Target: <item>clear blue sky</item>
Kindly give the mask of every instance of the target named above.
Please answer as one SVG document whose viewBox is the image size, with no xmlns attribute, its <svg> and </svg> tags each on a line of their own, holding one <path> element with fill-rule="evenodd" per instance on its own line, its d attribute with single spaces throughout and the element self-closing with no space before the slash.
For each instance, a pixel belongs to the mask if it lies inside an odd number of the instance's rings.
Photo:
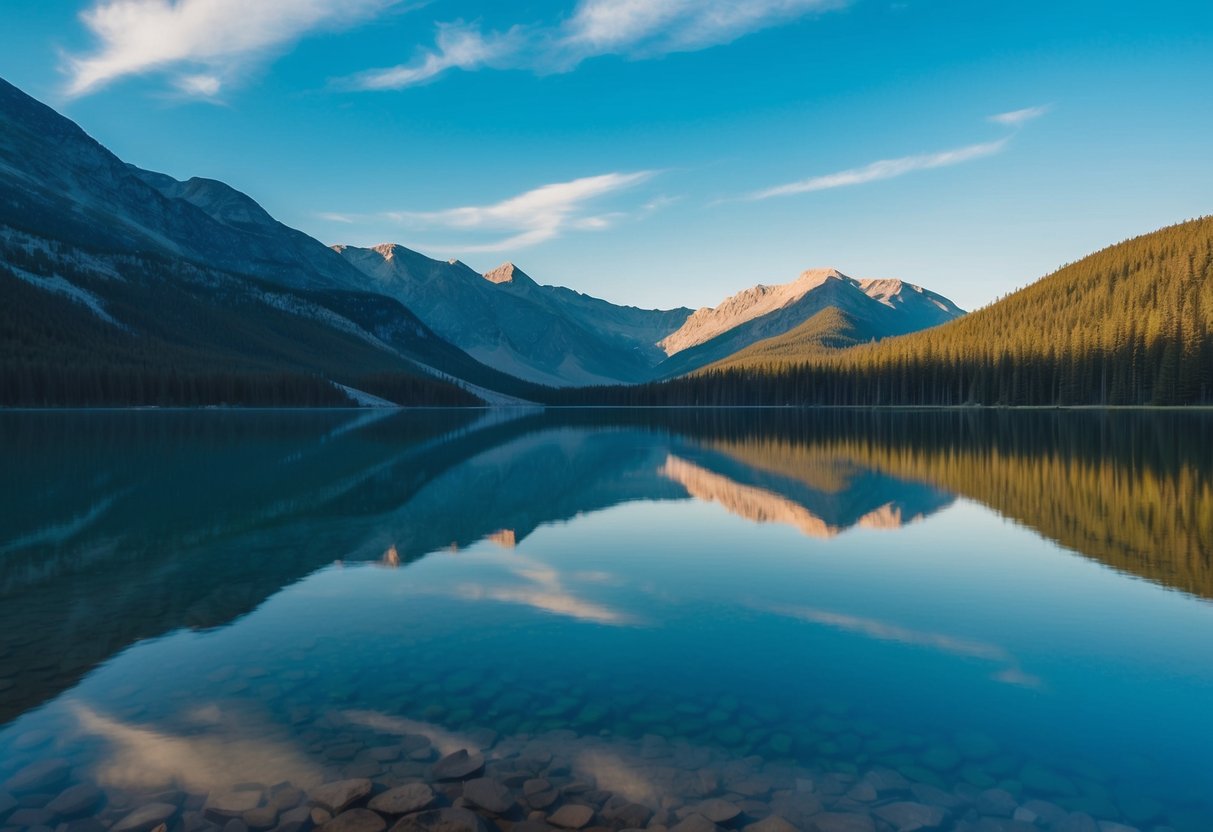
<svg viewBox="0 0 1213 832">
<path fill-rule="evenodd" d="M 786 282 L 805 268 L 832 265 L 853 276 L 896 276 L 929 286 L 971 309 L 1110 242 L 1213 210 L 1213 4 L 1207 0 L 1020 0 L 1014 3 L 955 0 L 552 0 L 506 3 L 447 0 L 6 0 L 0 7 L 0 75 L 60 110 L 129 162 L 182 177 L 219 178 L 250 194 L 282 220 L 329 243 L 399 242 L 440 258 L 457 257 L 482 270 L 511 259 L 537 279 L 640 305 L 706 305 L 754 282 Z"/>
</svg>

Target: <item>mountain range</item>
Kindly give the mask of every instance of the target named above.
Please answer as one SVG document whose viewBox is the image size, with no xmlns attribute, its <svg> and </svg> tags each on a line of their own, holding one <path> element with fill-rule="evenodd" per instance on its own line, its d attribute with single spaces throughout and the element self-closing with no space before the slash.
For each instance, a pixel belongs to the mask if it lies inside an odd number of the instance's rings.
<svg viewBox="0 0 1213 832">
<path fill-rule="evenodd" d="M 541 285 L 510 263 L 482 275 L 458 261 L 437 261 L 398 245 L 330 247 L 277 221 L 250 197 L 212 178 L 182 180 L 126 164 L 57 112 L 0 80 L 0 287 L 7 301 L 0 310 L 0 405 L 162 404 L 459 404 L 545 401 L 552 387 L 639 383 L 676 376 L 726 358 L 763 339 L 781 336 L 827 310 L 838 310 L 864 340 L 882 339 L 946 322 L 964 313 L 945 298 L 901 281 L 855 280 L 833 270 L 814 270 L 783 286 L 753 286 L 713 308 L 653 310 L 618 305 L 562 287 Z"/>
<path fill-rule="evenodd" d="M 986 307 L 936 327 L 868 343 L 865 321 L 837 305 L 818 313 L 791 330 L 749 346 L 700 371 L 653 384 L 559 392 L 554 401 L 565 405 L 923 407 L 1181 406 L 1213 404 L 1213 216 L 1183 222 L 1118 243 L 1071 264 Z"/>
<path fill-rule="evenodd" d="M 338 245 L 332 248 L 374 281 L 374 289 L 401 301 L 441 336 L 484 363 L 527 380 L 551 386 L 625 384 L 672 377 L 726 357 L 758 341 L 790 331 L 823 309 L 845 310 L 850 320 L 860 321 L 867 341 L 907 333 L 944 323 L 965 313 L 941 295 L 898 280 L 855 280 L 833 269 L 805 271 L 796 281 L 781 285 L 758 285 L 731 296 L 714 308 L 653 310 L 617 305 L 564 287 L 540 285 L 511 262 L 482 275 L 457 260 L 437 261 L 393 243 L 367 248 Z"/>
</svg>

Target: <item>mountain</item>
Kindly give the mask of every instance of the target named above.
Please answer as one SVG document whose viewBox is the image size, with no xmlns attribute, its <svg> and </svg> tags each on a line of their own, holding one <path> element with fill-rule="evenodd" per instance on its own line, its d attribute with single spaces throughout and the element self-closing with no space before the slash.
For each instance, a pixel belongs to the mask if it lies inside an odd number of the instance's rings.
<svg viewBox="0 0 1213 832">
<path fill-rule="evenodd" d="M 401 300 L 441 336 L 484 363 L 533 382 L 557 386 L 639 382 L 652 378 L 652 368 L 665 357 L 656 342 L 683 324 L 690 309 L 650 310 L 620 306 L 561 287 L 541 286 L 510 262 L 482 275 L 457 260 L 445 262 L 432 259 L 399 245 L 385 244 L 370 248 L 337 245 L 334 250 L 371 280 L 363 286 Z"/>
<path fill-rule="evenodd" d="M 772 337 L 784 336 L 824 312 L 847 319 L 846 338 L 874 340 L 934 325 L 962 313 L 945 298 L 899 281 L 860 281 L 831 270 L 816 270 L 785 286 L 756 286 L 711 309 L 650 310 L 615 304 L 559 286 L 541 285 L 510 262 L 482 275 L 456 260 L 440 262 L 398 245 L 331 248 L 277 221 L 252 198 L 217 180 L 196 177 L 184 181 L 125 163 L 56 112 L 0 80 L 0 285 L 9 301 L 0 312 L 0 405 L 259 404 L 440 404 L 552 400 L 552 387 L 645 383 L 698 369 Z M 820 343 L 842 344 L 843 334 Z"/>
<path fill-rule="evenodd" d="M 657 377 L 675 376 L 724 359 L 766 339 L 791 333 L 829 309 L 849 322 L 849 329 L 864 340 L 875 340 L 929 328 L 958 318 L 965 312 L 943 296 L 897 279 L 853 279 L 832 268 L 804 271 L 796 281 L 780 285 L 759 285 L 732 296 L 716 307 L 699 309 L 677 330 L 658 343 L 671 357 L 657 369 Z M 826 319 L 818 319 L 814 328 L 819 328 Z"/>
<path fill-rule="evenodd" d="M 696 376 L 637 388 L 590 391 L 561 397 L 562 403 L 655 404 L 901 406 L 1213 405 L 1213 217 L 1204 217 L 1164 228 L 1109 247 L 1070 264 L 987 307 L 935 328 L 842 349 L 820 349 L 826 338 L 854 338 L 855 324 L 846 316 L 768 341 Z"/>
<path fill-rule="evenodd" d="M 183 182 L 125 164 L 66 118 L 0 80 L 0 287 L 6 302 L 0 307 L 0 404 L 49 405 L 158 404 L 347 404 L 351 402 L 469 404 L 496 394 L 529 395 L 526 385 L 484 366 L 440 338 L 398 300 L 360 290 L 366 277 L 325 245 L 272 219 L 253 199 L 215 180 L 193 179 Z"/>
<path fill-rule="evenodd" d="M 730 297 L 715 308 L 652 310 L 621 306 L 561 287 L 540 285 L 511 262 L 482 275 L 458 261 L 436 261 L 400 245 L 386 244 L 370 248 L 337 245 L 333 248 L 371 280 L 363 287 L 398 298 L 441 336 L 484 363 L 533 382 L 561 387 L 636 383 L 684 374 L 739 352 L 758 341 L 791 332 L 822 311 L 833 310 L 846 316 L 862 340 L 873 340 L 934 326 L 965 314 L 947 298 L 899 280 L 856 280 L 831 269 L 807 271 L 792 283 L 777 286 L 759 285 Z"/>
</svg>

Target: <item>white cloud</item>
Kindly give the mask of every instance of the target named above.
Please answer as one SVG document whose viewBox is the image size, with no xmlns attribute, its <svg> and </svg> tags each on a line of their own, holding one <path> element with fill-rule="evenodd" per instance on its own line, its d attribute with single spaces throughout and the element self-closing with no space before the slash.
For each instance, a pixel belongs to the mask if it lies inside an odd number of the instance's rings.
<svg viewBox="0 0 1213 832">
<path fill-rule="evenodd" d="M 222 84 L 221 80 L 216 76 L 204 74 L 184 75 L 176 79 L 174 83 L 185 94 L 193 97 L 214 98 L 220 91 Z"/>
<path fill-rule="evenodd" d="M 405 88 L 426 82 L 448 70 L 456 68 L 466 70 L 477 69 L 511 53 L 520 39 L 518 30 L 486 36 L 461 24 L 440 24 L 435 48 L 426 51 L 412 63 L 366 72 L 348 79 L 347 84 L 356 89 L 372 90 Z"/>
<path fill-rule="evenodd" d="M 476 70 L 484 67 L 526 69 L 542 72 L 569 71 L 586 59 L 605 54 L 618 54 L 636 58 L 653 57 L 673 52 L 692 51 L 730 42 L 747 34 L 817 12 L 843 7 L 849 0 L 580 0 L 572 14 L 560 24 L 515 26 L 503 33 L 479 34 L 459 23 L 440 26 L 437 45 L 413 62 L 355 75 L 346 82 L 355 89 L 399 89 L 427 81 L 450 69 Z M 449 37 L 452 30 L 458 33 L 457 40 Z"/>
<path fill-rule="evenodd" d="M 877 161 L 861 167 L 813 177 L 758 191 L 749 195 L 750 200 L 759 200 L 862 184 L 901 176 L 914 171 L 950 166 L 1000 153 L 1005 147 L 1009 139 L 1005 138 L 992 142 L 976 144 L 936 153 L 916 155 Z"/>
<path fill-rule="evenodd" d="M 214 97 L 225 84 L 238 78 L 254 61 L 318 28 L 347 26 L 383 10 L 401 0 L 98 0 L 79 16 L 98 42 L 89 54 L 67 57 L 65 68 L 69 76 L 65 91 L 70 98 L 89 94 L 122 77 L 154 71 L 167 71 L 175 74 L 174 86 L 189 94 Z"/>
<path fill-rule="evenodd" d="M 753 192 L 744 198 L 751 200 L 759 200 L 863 184 L 898 177 L 912 172 L 955 165 L 1001 153 L 1009 144 L 1011 135 L 994 141 L 973 144 L 936 153 L 914 155 L 876 161 L 863 166 L 812 177 Z M 1017 129 L 1028 122 L 1044 115 L 1051 109 L 1051 105 L 1043 105 L 988 116 L 987 121 Z"/>
<path fill-rule="evenodd" d="M 751 32 L 794 19 L 810 12 L 826 10 L 844 5 L 840 0 L 582 0 L 563 28 L 562 46 L 575 50 L 580 49 L 585 57 L 612 52 L 655 54 L 699 49 L 732 41 Z"/>
<path fill-rule="evenodd" d="M 651 178 L 653 170 L 627 173 L 616 172 L 542 186 L 494 204 L 462 207 L 429 212 L 394 212 L 388 215 L 391 219 L 415 227 L 436 227 L 454 230 L 503 234 L 508 236 L 487 243 L 459 246 L 465 252 L 488 252 L 522 248 L 552 239 L 567 229 L 598 230 L 609 226 L 613 218 L 622 214 L 593 214 L 585 211 L 591 204 Z"/>
<path fill-rule="evenodd" d="M 1048 113 L 1052 105 L 1041 105 L 997 114 L 989 116 L 987 120 L 998 124 L 1017 128 L 1030 121 L 1038 118 Z"/>
</svg>

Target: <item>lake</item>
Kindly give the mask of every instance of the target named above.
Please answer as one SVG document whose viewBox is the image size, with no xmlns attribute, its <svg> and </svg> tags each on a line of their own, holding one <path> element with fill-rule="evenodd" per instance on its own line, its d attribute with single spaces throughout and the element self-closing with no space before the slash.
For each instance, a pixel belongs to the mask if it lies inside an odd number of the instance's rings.
<svg viewBox="0 0 1213 832">
<path fill-rule="evenodd" d="M 399 821 L 400 830 L 652 828 L 909 832 L 916 829 L 1208 832 L 1213 820 L 1213 416 L 1186 413 L 738 411 L 505 411 L 0 413 L 0 829 L 72 832 L 253 831 L 376 832 Z"/>
</svg>

